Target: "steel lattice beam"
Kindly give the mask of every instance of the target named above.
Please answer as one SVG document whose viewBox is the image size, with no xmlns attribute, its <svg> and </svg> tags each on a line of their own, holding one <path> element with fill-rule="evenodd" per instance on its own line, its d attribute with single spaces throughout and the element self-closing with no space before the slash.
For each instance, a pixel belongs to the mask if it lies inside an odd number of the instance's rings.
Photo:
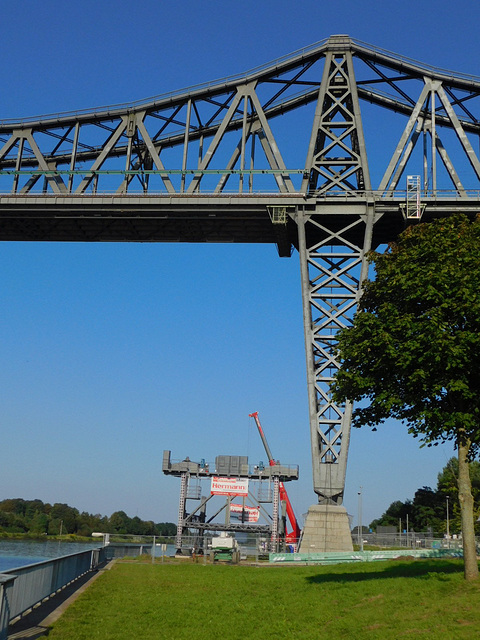
<svg viewBox="0 0 480 640">
<path fill-rule="evenodd" d="M 368 190 L 368 181 L 361 173 L 369 168 L 360 157 L 364 152 L 358 108 L 358 99 L 410 117 L 417 107 L 424 124 L 422 135 L 430 131 L 443 163 L 453 167 L 452 155 L 437 139 L 441 127 L 453 129 L 459 138 L 466 156 L 478 175 L 478 160 L 467 135 L 480 133 L 479 114 L 480 79 L 442 71 L 369 46 L 344 36 L 333 37 L 258 70 L 219 82 L 189 89 L 146 102 L 15 122 L 0 121 L 0 191 L 15 193 L 85 194 L 104 191 L 123 193 L 133 190 L 168 194 L 204 191 L 265 192 L 321 192 L 335 181 Z M 318 128 L 320 149 L 328 150 L 321 137 L 329 140 L 331 153 L 335 148 L 340 152 L 337 157 L 316 155 L 316 175 L 302 178 L 301 169 L 291 166 L 275 131 L 274 121 L 282 115 L 299 112 L 307 104 L 318 102 L 319 90 L 330 106 L 322 111 L 322 126 Z M 426 86 L 436 82 L 439 99 L 435 107 L 419 99 Z M 357 80 L 349 84 L 346 96 L 341 94 L 341 82 L 354 78 L 354 67 Z M 348 128 L 336 130 L 338 113 Z M 218 172 L 216 182 L 207 174 L 209 169 Z M 457 172 L 448 171 L 455 189 Z M 359 133 L 358 141 L 349 141 Z"/>
</svg>

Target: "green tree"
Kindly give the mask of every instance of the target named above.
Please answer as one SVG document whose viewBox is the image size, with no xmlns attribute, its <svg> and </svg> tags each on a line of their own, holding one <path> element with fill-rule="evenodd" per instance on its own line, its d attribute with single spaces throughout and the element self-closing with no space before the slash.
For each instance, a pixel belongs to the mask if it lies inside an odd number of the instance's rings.
<svg viewBox="0 0 480 640">
<path fill-rule="evenodd" d="M 156 523 L 154 526 L 154 534 L 158 536 L 164 537 L 166 538 L 175 536 L 176 532 L 176 525 L 173 523 Z"/>
<path fill-rule="evenodd" d="M 40 500 L 36 499 L 34 500 L 27 500 L 25 506 L 25 511 L 24 513 L 27 523 L 30 523 L 37 514 L 44 514 L 44 503 Z"/>
<path fill-rule="evenodd" d="M 437 492 L 428 487 L 423 487 L 418 489 L 415 493 L 412 505 L 413 509 L 412 517 L 413 527 L 415 531 L 425 531 L 430 530 L 432 533 L 441 531 L 443 527 L 443 510 Z"/>
<path fill-rule="evenodd" d="M 41 511 L 37 511 L 30 520 L 29 525 L 29 531 L 33 533 L 45 534 L 48 532 L 49 520 L 47 515 Z"/>
<path fill-rule="evenodd" d="M 437 488 L 437 494 L 443 505 L 445 510 L 445 521 L 446 519 L 446 509 L 447 495 L 449 499 L 449 509 L 450 533 L 459 533 L 461 530 L 461 518 L 458 500 L 458 460 L 452 457 L 438 475 Z M 480 534 L 480 523 L 478 519 L 480 515 L 480 463 L 477 461 L 472 461 L 469 465 L 472 495 L 474 504 L 474 516 L 476 532 Z"/>
<path fill-rule="evenodd" d="M 175 535 L 177 529 L 175 523 L 164 522 L 162 523 L 157 523 L 155 526 L 155 531 L 156 535 L 164 536 L 167 537 L 171 537 Z"/>
<path fill-rule="evenodd" d="M 92 515 L 87 512 L 81 512 L 77 518 L 77 535 L 88 536 L 93 532 L 105 532 L 108 527 L 108 518 L 99 514 Z"/>
<path fill-rule="evenodd" d="M 466 579 L 478 579 L 473 520 L 473 501 L 468 463 L 478 452 L 480 444 L 480 237 L 480 216 L 471 222 L 464 215 L 455 215 L 408 228 L 385 254 L 372 253 L 370 259 L 376 270 L 376 280 L 365 282 L 363 294 L 352 326 L 341 330 L 338 335 L 338 356 L 343 363 L 333 386 L 336 401 L 364 401 L 354 410 L 353 419 L 355 426 L 369 425 L 375 427 L 389 417 L 399 419 L 408 425 L 409 432 L 420 439 L 423 445 L 430 446 L 452 440 L 458 452 L 458 497 L 461 514 Z"/>
<path fill-rule="evenodd" d="M 408 517 L 411 522 L 412 510 L 412 504 L 410 500 L 403 502 L 398 500 L 391 503 L 387 510 L 383 513 L 381 517 L 370 523 L 370 528 L 376 530 L 377 526 L 393 526 L 398 527 L 400 520 L 404 526 Z"/>
<path fill-rule="evenodd" d="M 24 516 L 26 508 L 26 501 L 20 498 L 14 499 L 6 499 L 0 502 L 0 510 L 6 512 L 13 513 Z"/>
<path fill-rule="evenodd" d="M 127 514 L 123 511 L 117 511 L 112 514 L 109 519 L 109 532 L 112 533 L 125 534 L 129 533 L 129 531 L 131 520 Z"/>
<path fill-rule="evenodd" d="M 77 518 L 79 514 L 78 510 L 64 503 L 54 503 L 50 512 L 50 517 L 52 521 L 60 521 L 60 524 L 58 532 L 61 530 L 63 534 L 70 533 L 75 533 L 77 528 Z"/>
</svg>

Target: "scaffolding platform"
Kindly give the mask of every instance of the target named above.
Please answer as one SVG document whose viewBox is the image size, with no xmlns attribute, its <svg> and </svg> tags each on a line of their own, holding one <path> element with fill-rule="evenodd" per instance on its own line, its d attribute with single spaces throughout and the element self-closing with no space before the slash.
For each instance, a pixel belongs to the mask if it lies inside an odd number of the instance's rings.
<svg viewBox="0 0 480 640">
<path fill-rule="evenodd" d="M 264 466 L 260 464 L 250 465 L 247 463 L 239 464 L 237 472 L 232 472 L 231 467 L 228 472 L 224 472 L 215 465 L 203 461 L 199 462 L 191 461 L 188 457 L 181 461 L 175 462 L 171 462 L 171 451 L 165 449 L 163 456 L 162 470 L 164 474 L 180 477 L 184 473 L 202 478 L 210 478 L 214 476 L 221 477 L 233 477 L 244 478 L 254 480 L 266 480 L 277 476 L 282 483 L 299 479 L 299 469 L 298 465 L 291 465 L 277 464 Z M 218 455 L 217 459 L 223 457 Z"/>
</svg>

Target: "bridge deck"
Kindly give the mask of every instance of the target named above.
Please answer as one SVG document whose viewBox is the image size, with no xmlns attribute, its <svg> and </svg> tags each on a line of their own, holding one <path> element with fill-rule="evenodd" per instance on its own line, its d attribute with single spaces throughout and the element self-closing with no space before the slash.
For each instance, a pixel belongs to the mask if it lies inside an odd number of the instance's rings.
<svg viewBox="0 0 480 640">
<path fill-rule="evenodd" d="M 6 195 L 0 196 L 0 241 L 22 241 L 173 242 L 212 243 L 277 243 L 280 255 L 287 256 L 291 255 L 291 246 L 298 247 L 297 228 L 292 218 L 288 216 L 286 224 L 272 224 L 271 207 L 284 207 L 292 216 L 298 208 L 322 213 L 330 224 L 334 218 L 340 222 L 344 215 L 358 215 L 365 212 L 367 206 L 374 206 L 380 217 L 374 229 L 374 245 L 392 241 L 406 225 L 401 206 L 405 201 L 401 198 L 356 197 L 334 196 L 318 200 L 306 198 L 300 194 L 192 195 L 70 195 Z M 426 205 L 423 219 L 459 211 L 473 214 L 480 210 L 480 198 L 429 197 L 422 200 Z"/>
</svg>

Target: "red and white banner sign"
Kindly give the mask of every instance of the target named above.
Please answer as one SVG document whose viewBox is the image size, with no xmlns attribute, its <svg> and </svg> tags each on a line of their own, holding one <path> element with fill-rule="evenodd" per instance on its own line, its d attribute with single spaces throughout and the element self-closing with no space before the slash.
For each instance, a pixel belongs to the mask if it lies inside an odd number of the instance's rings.
<svg viewBox="0 0 480 640">
<path fill-rule="evenodd" d="M 244 506 L 240 504 L 232 503 L 230 505 L 230 511 L 231 517 L 235 519 L 242 520 L 242 511 L 243 513 L 243 522 L 258 522 L 260 513 L 260 509 L 258 507 Z"/>
<path fill-rule="evenodd" d="M 248 478 L 230 478 L 213 476 L 211 480 L 211 494 L 214 495 L 239 496 L 248 496 Z"/>
</svg>

